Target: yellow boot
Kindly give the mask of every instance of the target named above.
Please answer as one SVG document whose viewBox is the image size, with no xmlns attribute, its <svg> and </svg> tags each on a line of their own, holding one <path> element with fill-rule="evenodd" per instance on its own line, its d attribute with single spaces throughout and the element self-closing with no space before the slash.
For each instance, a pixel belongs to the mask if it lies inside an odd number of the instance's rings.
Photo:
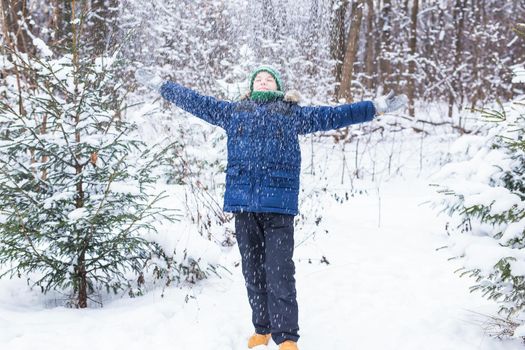
<svg viewBox="0 0 525 350">
<path fill-rule="evenodd" d="M 248 348 L 252 348 L 256 346 L 263 345 L 268 345 L 269 341 L 271 337 L 271 334 L 261 334 L 255 333 L 249 338 L 248 343 Z"/>
<path fill-rule="evenodd" d="M 293 341 L 289 340 L 287 340 L 279 344 L 279 350 L 298 350 L 297 343 Z"/>
</svg>

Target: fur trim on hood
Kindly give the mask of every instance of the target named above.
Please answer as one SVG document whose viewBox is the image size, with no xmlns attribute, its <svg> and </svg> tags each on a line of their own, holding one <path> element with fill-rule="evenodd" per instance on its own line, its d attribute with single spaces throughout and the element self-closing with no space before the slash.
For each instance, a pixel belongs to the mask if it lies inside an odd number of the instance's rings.
<svg viewBox="0 0 525 350">
<path fill-rule="evenodd" d="M 284 101 L 289 102 L 296 103 L 300 103 L 302 99 L 302 97 L 299 92 L 300 91 L 294 90 L 290 90 L 286 92 L 284 97 Z"/>
</svg>

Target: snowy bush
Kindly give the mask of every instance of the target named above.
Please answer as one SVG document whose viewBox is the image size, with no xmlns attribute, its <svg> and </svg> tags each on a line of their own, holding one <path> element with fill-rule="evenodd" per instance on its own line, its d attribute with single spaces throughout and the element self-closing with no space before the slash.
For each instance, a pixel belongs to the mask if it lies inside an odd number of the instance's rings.
<svg viewBox="0 0 525 350">
<path fill-rule="evenodd" d="M 452 162 L 446 165 L 432 178 L 439 183 L 439 192 L 443 194 L 435 204 L 441 206 L 452 218 L 447 227 L 447 232 L 451 237 L 450 248 L 455 258 L 461 259 L 463 266 L 460 270 L 461 276 L 467 275 L 475 278 L 476 283 L 471 287 L 472 291 L 480 290 L 487 298 L 497 301 L 500 306 L 500 313 L 509 319 L 515 316 L 521 324 L 525 322 L 525 144 L 523 138 L 525 131 L 525 108 L 522 100 L 516 100 L 495 110 L 481 110 L 482 116 L 492 124 L 486 136 L 462 136 L 451 149 L 468 154 L 467 145 L 473 146 L 476 152 L 466 160 Z"/>
</svg>

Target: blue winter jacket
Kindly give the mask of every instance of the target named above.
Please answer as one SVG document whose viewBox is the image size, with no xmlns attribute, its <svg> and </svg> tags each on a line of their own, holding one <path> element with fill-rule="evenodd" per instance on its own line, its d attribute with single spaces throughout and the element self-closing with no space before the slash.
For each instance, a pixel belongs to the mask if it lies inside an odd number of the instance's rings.
<svg viewBox="0 0 525 350">
<path fill-rule="evenodd" d="M 188 112 L 212 124 L 223 128 L 227 135 L 227 154 L 226 185 L 223 210 L 229 212 L 270 212 L 297 215 L 300 180 L 301 157 L 298 136 L 318 131 L 326 131 L 372 120 L 376 114 L 372 101 L 366 101 L 332 107 L 328 106 L 302 107 L 295 103 L 282 101 L 264 102 L 255 102 L 250 100 L 235 102 L 229 102 L 202 95 L 192 90 L 172 82 L 165 82 L 161 88 L 161 96 Z"/>
</svg>

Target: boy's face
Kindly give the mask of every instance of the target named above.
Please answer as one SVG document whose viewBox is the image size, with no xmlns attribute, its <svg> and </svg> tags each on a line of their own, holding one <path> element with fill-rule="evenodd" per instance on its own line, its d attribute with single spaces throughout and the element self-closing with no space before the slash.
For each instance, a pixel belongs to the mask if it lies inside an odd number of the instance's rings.
<svg viewBox="0 0 525 350">
<path fill-rule="evenodd" d="M 253 90 L 256 91 L 276 91 L 277 89 L 277 85 L 275 80 L 272 75 L 267 72 L 263 71 L 260 71 L 256 76 L 254 80 L 253 86 Z"/>
</svg>

